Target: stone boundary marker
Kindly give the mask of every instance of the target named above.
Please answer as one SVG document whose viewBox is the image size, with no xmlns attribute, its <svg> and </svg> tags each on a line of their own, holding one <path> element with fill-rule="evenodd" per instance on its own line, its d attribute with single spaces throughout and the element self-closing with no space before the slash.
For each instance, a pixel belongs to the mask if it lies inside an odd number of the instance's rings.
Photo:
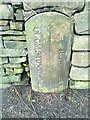
<svg viewBox="0 0 90 120">
<path fill-rule="evenodd" d="M 32 11 L 31 7 L 33 7 L 33 4 L 24 1 L 22 2 L 11 2 L 11 0 L 2 0 L 0 4 L 0 76 L 0 85 L 6 86 L 4 87 L 8 86 L 9 83 L 20 83 L 21 81 L 21 74 L 25 71 L 29 74 L 29 69 L 26 58 L 28 54 L 26 41 L 25 30 L 25 21 L 35 14 L 40 12 L 40 9 L 33 9 Z M 90 73 L 89 75 L 90 69 L 90 62 L 89 60 L 90 56 L 89 37 L 89 26 L 88 28 L 89 10 L 88 4 L 86 1 L 84 4 L 84 0 L 79 0 L 79 2 L 71 4 L 71 1 L 68 5 L 67 3 L 62 4 L 61 2 L 60 6 L 62 7 L 55 7 L 54 9 L 57 9 L 62 12 L 65 12 L 65 14 L 73 19 L 74 29 L 73 33 L 74 33 L 73 43 L 72 48 L 72 56 L 70 74 L 69 73 L 70 80 L 70 88 L 74 89 L 81 89 L 90 88 L 89 83 L 90 85 Z M 36 4 L 36 7 L 38 8 L 42 5 L 40 4 Z M 44 10 L 49 10 L 48 6 L 47 8 L 43 9 Z M 44 4 L 44 8 L 45 6 L 47 4 Z M 60 9 L 64 7 L 65 9 Z M 79 11 L 79 13 L 77 12 L 75 11 Z M 53 11 L 53 8 L 51 8 L 52 9 Z"/>
</svg>

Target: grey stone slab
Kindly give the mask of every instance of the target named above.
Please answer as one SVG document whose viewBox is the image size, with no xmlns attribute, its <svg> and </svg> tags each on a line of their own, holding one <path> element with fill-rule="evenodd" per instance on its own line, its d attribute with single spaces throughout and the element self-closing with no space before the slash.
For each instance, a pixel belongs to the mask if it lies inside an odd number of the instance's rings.
<svg viewBox="0 0 90 120">
<path fill-rule="evenodd" d="M 89 27 L 89 21 L 88 23 L 90 13 L 90 9 L 89 11 L 88 8 L 85 8 L 83 11 L 74 15 L 75 23 L 75 27 L 76 33 L 81 34 L 88 34 L 89 30 L 88 32 L 89 28 L 88 25 Z M 87 7 L 87 6 L 88 5 L 84 6 Z"/>
<path fill-rule="evenodd" d="M 7 57 L 3 58 L 5 57 L 1 58 L 0 59 L 0 65 L 5 64 L 3 63 L 8 63 L 8 58 Z"/>
<path fill-rule="evenodd" d="M 73 89 L 90 89 L 90 82 L 87 82 L 75 81 L 70 80 L 70 88 Z"/>
<path fill-rule="evenodd" d="M 0 4 L 0 19 L 13 19 L 13 9 L 11 5 Z"/>
<path fill-rule="evenodd" d="M 31 19 L 26 22 L 26 34 L 28 50 L 28 54 L 29 58 L 30 66 L 31 73 L 32 85 L 33 90 L 37 91 L 48 92 L 52 92 L 59 91 L 67 87 L 68 77 L 69 68 L 70 64 L 71 42 L 72 44 L 72 24 L 73 26 L 71 19 L 62 14 L 55 12 L 45 12 L 32 17 Z"/>
<path fill-rule="evenodd" d="M 5 48 L 14 49 L 19 49 L 23 50 L 23 49 L 27 48 L 27 46 L 26 42 L 16 41 L 4 41 L 4 46 Z"/>
<path fill-rule="evenodd" d="M 19 68 L 14 68 L 14 69 L 10 67 L 6 68 L 6 75 L 9 75 L 10 76 L 23 73 L 24 68 L 23 67 Z"/>
<path fill-rule="evenodd" d="M 11 76 L 14 75 L 14 71 L 13 68 L 8 67 L 10 68 L 5 68 L 6 74 L 7 75 Z"/>
<path fill-rule="evenodd" d="M 73 80 L 78 80 L 76 81 L 80 80 L 85 81 L 89 80 L 90 82 L 90 67 L 86 68 L 81 68 L 72 66 L 71 69 L 70 74 L 70 78 Z"/>
<path fill-rule="evenodd" d="M 19 58 L 9 58 L 10 63 L 18 63 L 25 62 L 26 61 L 26 57 L 21 57 Z"/>
<path fill-rule="evenodd" d="M 0 26 L 4 26 L 8 25 L 9 21 L 5 20 L 0 20 Z"/>
<path fill-rule="evenodd" d="M 25 66 L 25 71 L 27 72 L 31 71 L 30 70 L 29 66 Z"/>
<path fill-rule="evenodd" d="M 89 46 L 90 41 L 89 43 L 90 39 L 90 37 L 88 36 L 77 36 L 75 35 L 73 42 L 73 48 L 72 46 L 73 51 L 85 51 L 90 50 L 90 44 Z"/>
<path fill-rule="evenodd" d="M 0 53 L 0 57 L 13 57 L 26 56 L 27 54 L 27 50 L 17 49 L 2 49 L 2 52 Z"/>
<path fill-rule="evenodd" d="M 9 26 L 0 26 L 0 31 L 9 30 Z"/>
<path fill-rule="evenodd" d="M 3 45 L 2 36 L 0 36 L 0 54 L 2 54 Z"/>
<path fill-rule="evenodd" d="M 1 38 L 4 40 L 10 40 L 21 41 L 19 40 L 25 41 L 26 40 L 26 36 L 24 35 L 20 35 L 22 36 L 5 36 Z"/>
<path fill-rule="evenodd" d="M 85 66 L 83 67 L 88 66 L 90 65 L 90 52 L 73 52 L 72 59 L 72 64 L 76 66 L 83 66 L 81 67 Z"/>
<path fill-rule="evenodd" d="M 17 64 L 13 64 L 9 63 L 8 64 L 4 64 L 3 67 L 6 68 L 21 68 L 21 63 Z"/>
<path fill-rule="evenodd" d="M 14 68 L 14 74 L 18 74 L 23 73 L 24 68 L 23 67 L 21 68 Z"/>
<path fill-rule="evenodd" d="M 5 73 L 4 69 L 2 65 L 0 65 L 0 76 L 4 76 L 5 74 Z"/>
<path fill-rule="evenodd" d="M 24 1 L 26 0 L 23 1 L 24 6 L 24 10 L 26 11 L 30 11 L 30 10 L 39 8 L 49 6 L 54 6 L 54 10 L 56 5 L 58 10 L 59 8 L 59 12 L 60 11 L 68 15 L 70 15 L 76 11 L 82 9 L 82 8 L 84 5 L 84 0 L 77 0 L 76 2 L 76 0 L 72 2 L 71 0 L 59 0 L 55 1 L 47 0 L 49 1 L 46 0 L 42 1 L 44 0 L 39 0 L 39 2 L 38 2 L 35 0 L 31 1 L 33 0 Z"/>
<path fill-rule="evenodd" d="M 25 23 L 21 22 L 16 22 L 10 21 L 10 29 L 15 30 L 23 30 L 23 24 Z"/>
<path fill-rule="evenodd" d="M 16 18 L 16 20 L 24 20 L 24 10 L 20 9 L 17 9 L 16 13 L 14 13 L 14 14 Z"/>
<path fill-rule="evenodd" d="M 25 33 L 21 31 L 8 30 L 4 31 L 0 31 L 0 35 L 23 35 Z"/>
</svg>

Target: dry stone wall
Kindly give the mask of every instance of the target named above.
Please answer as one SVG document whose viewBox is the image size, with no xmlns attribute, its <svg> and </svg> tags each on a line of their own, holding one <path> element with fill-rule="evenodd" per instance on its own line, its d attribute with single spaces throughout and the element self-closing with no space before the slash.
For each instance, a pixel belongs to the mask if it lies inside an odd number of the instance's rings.
<svg viewBox="0 0 90 120">
<path fill-rule="evenodd" d="M 4 86 L 10 86 L 7 84 L 12 83 L 20 83 L 21 81 L 21 75 L 23 72 L 25 68 L 25 64 L 27 53 L 27 47 L 26 42 L 25 31 L 24 24 L 25 24 L 23 11 L 24 11 L 22 3 L 17 4 L 7 3 L 4 3 L 0 4 L 0 84 Z M 23 64 L 24 62 L 24 66 Z"/>
<path fill-rule="evenodd" d="M 8 83 L 20 83 L 21 81 L 21 75 L 25 69 L 27 72 L 29 76 L 29 69 L 28 64 L 24 63 L 27 61 L 26 57 L 28 54 L 26 41 L 25 30 L 25 20 L 26 20 L 31 16 L 39 12 L 38 10 L 34 11 L 34 9 L 32 12 L 31 7 L 34 5 L 23 1 L 25 2 L 17 2 L 5 1 L 5 0 L 0 3 L 0 84 L 4 86 L 7 86 Z M 90 60 L 89 62 L 90 56 L 89 37 L 90 33 L 89 32 L 89 26 L 88 22 L 89 18 L 89 13 L 90 11 L 88 5 L 89 7 L 89 3 L 85 2 L 82 0 L 81 1 L 79 4 L 75 4 L 75 2 L 73 5 L 69 3 L 68 5 L 66 4 L 61 4 L 61 6 L 66 6 L 64 7 L 67 8 L 68 8 L 66 13 L 64 13 L 71 17 L 72 14 L 73 19 L 74 31 L 73 29 L 74 35 L 72 50 L 72 58 L 71 62 L 70 75 L 69 74 L 70 80 L 70 88 L 74 88 L 79 89 L 83 88 L 88 88 L 90 83 Z M 36 4 L 37 8 L 41 6 L 38 4 Z M 69 9 L 72 9 L 73 12 L 69 11 Z M 78 11 L 80 12 L 76 12 L 76 10 Z M 61 9 L 63 7 L 59 8 Z"/>
</svg>

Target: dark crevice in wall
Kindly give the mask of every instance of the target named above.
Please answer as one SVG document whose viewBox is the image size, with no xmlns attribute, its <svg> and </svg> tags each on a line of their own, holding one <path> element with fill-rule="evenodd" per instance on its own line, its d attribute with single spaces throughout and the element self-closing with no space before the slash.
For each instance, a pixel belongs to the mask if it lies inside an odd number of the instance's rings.
<svg viewBox="0 0 90 120">
<path fill-rule="evenodd" d="M 90 80 L 75 80 L 71 78 L 70 79 L 71 81 L 80 82 L 90 82 Z"/>
<path fill-rule="evenodd" d="M 26 57 L 26 61 L 21 63 L 21 65 L 22 65 L 24 69 L 22 74 L 21 75 L 21 81 L 26 83 L 30 85 L 31 84 L 31 80 L 30 76 L 28 76 L 26 71 L 25 70 L 25 66 L 24 68 L 23 63 L 29 66 L 28 55 Z M 30 71 L 30 70 L 29 69 L 29 71 Z"/>
<path fill-rule="evenodd" d="M 73 52 L 81 53 L 82 51 L 83 53 L 86 52 L 84 53 L 90 52 L 90 50 L 75 50 L 77 51 L 73 50 Z"/>
<path fill-rule="evenodd" d="M 72 64 L 72 66 L 76 67 L 77 68 L 89 68 L 90 66 L 90 65 L 86 66 L 77 66 Z"/>
</svg>

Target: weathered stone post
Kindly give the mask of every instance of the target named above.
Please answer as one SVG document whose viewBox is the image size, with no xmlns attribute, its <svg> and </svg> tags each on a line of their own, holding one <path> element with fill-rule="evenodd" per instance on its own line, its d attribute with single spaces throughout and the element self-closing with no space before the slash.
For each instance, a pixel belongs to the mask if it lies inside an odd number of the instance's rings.
<svg viewBox="0 0 90 120">
<path fill-rule="evenodd" d="M 54 92 L 66 89 L 68 86 L 68 77 L 70 65 L 70 61 L 71 47 L 73 33 L 72 32 L 72 23 L 71 19 L 67 16 L 61 13 L 55 12 L 50 11 L 52 12 L 47 11 L 49 12 L 44 12 L 36 15 L 30 18 L 26 23 L 26 37 L 27 41 L 28 53 L 30 69 L 32 88 L 34 91 L 50 93 L 48 92 Z"/>
</svg>

